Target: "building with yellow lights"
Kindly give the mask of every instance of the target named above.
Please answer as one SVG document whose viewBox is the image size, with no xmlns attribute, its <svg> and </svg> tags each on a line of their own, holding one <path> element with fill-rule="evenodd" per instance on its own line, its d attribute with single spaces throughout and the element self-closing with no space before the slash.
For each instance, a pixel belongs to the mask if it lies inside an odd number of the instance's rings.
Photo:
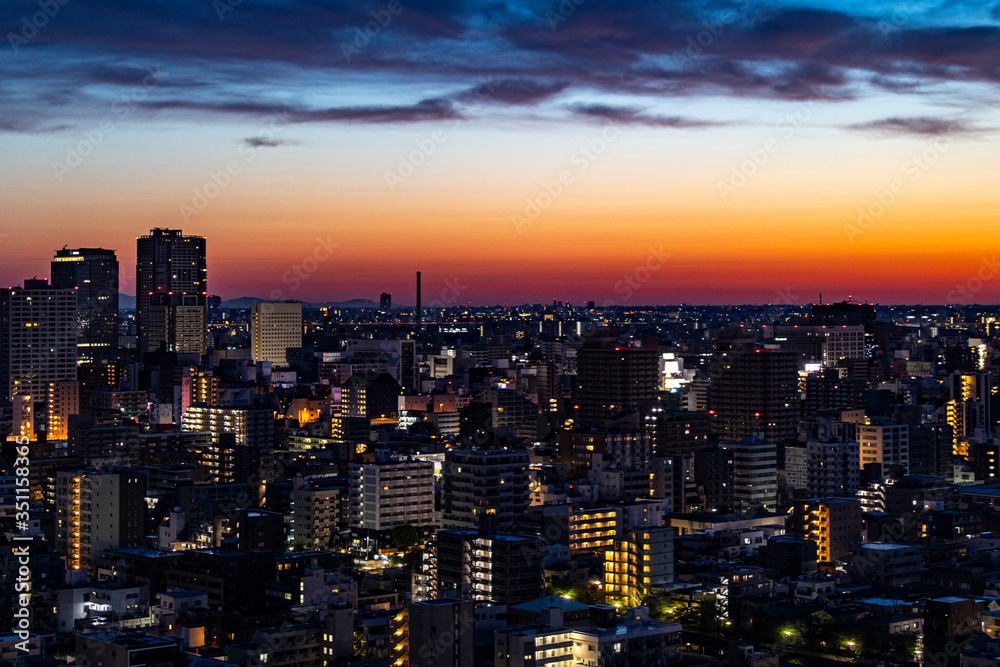
<svg viewBox="0 0 1000 667">
<path fill-rule="evenodd" d="M 674 570 L 673 527 L 660 526 L 627 531 L 624 536 L 614 541 L 613 547 L 605 551 L 605 571 L 604 576 L 605 592 L 611 600 L 620 600 L 624 606 L 637 606 L 644 604 L 651 589 L 673 583 Z"/>
<path fill-rule="evenodd" d="M 852 545 L 862 541 L 863 519 L 860 500 L 851 498 L 831 497 L 796 501 L 793 505 L 790 532 L 815 542 L 817 546 L 817 562 L 833 562 L 846 558 L 852 550 Z"/>
</svg>

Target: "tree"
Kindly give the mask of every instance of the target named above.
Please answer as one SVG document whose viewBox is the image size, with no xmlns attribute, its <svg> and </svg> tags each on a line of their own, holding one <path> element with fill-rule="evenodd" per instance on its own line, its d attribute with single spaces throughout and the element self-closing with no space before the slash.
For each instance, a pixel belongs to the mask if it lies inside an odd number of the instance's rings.
<svg viewBox="0 0 1000 667">
<path fill-rule="evenodd" d="M 416 528 L 409 524 L 403 524 L 392 529 L 392 539 L 395 547 L 399 549 L 406 549 L 415 546 L 419 540 L 419 533 Z"/>
</svg>

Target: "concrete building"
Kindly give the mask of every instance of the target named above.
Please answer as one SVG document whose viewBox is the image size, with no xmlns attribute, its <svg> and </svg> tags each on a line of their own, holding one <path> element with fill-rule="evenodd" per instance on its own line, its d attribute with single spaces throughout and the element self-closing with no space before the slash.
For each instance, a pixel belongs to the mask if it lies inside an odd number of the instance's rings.
<svg viewBox="0 0 1000 667">
<path fill-rule="evenodd" d="M 119 264 L 114 251 L 101 248 L 88 248 L 70 249 L 64 248 L 57 251 L 51 262 L 51 282 L 54 287 L 74 289 L 76 293 L 77 317 L 77 356 L 80 361 L 105 362 L 116 358 L 118 349 L 119 287 Z"/>
<path fill-rule="evenodd" d="M 876 582 L 892 586 L 909 586 L 920 582 L 920 571 L 924 565 L 920 547 L 916 545 L 873 542 L 860 545 L 851 559 L 850 572 L 862 582 Z"/>
<path fill-rule="evenodd" d="M 408 658 L 410 667 L 463 667 L 474 663 L 475 610 L 473 601 L 453 598 L 440 598 L 413 603 L 408 608 Z"/>
<path fill-rule="evenodd" d="M 858 435 L 860 446 L 860 464 L 862 468 L 870 463 L 880 463 L 884 472 L 892 465 L 900 465 L 905 475 L 910 473 L 909 449 L 909 426 L 901 424 L 864 424 L 858 426 Z"/>
<path fill-rule="evenodd" d="M 738 442 L 720 442 L 720 447 L 729 453 L 733 462 L 733 502 L 735 507 L 743 510 L 763 508 L 769 510 L 775 510 L 777 505 L 777 472 L 776 445 L 771 442 L 764 442 L 750 438 L 745 438 Z"/>
<path fill-rule="evenodd" d="M 792 352 L 756 349 L 751 351 L 735 350 L 718 352 L 713 360 L 711 380 L 711 409 L 715 416 L 715 431 L 729 440 L 754 436 L 762 432 L 764 441 L 784 444 L 795 439 L 800 402 L 798 386 L 799 355 Z"/>
<path fill-rule="evenodd" d="M 350 465 L 350 523 L 352 536 L 361 549 L 374 550 L 382 546 L 391 546 L 391 530 L 399 526 L 409 525 L 425 533 L 435 528 L 435 488 L 434 463 L 430 461 L 384 461 Z"/>
<path fill-rule="evenodd" d="M 251 304 L 250 331 L 251 356 L 254 362 L 269 361 L 275 366 L 287 366 L 287 348 L 302 348 L 302 304 L 298 302 L 261 302 Z"/>
<path fill-rule="evenodd" d="M 228 433 L 235 435 L 235 444 L 239 446 L 260 447 L 272 447 L 274 443 L 275 423 L 274 410 L 237 407 L 210 406 L 197 404 L 189 407 L 183 414 L 181 425 L 182 431 L 195 432 L 210 432 L 215 442 L 219 442 L 221 434 Z"/>
<path fill-rule="evenodd" d="M 861 542 L 863 525 L 860 501 L 852 498 L 839 498 L 834 497 L 794 501 L 789 527 L 789 531 L 817 543 L 817 557 L 819 562 L 833 562 L 845 558 L 851 552 L 853 544 Z"/>
<path fill-rule="evenodd" d="M 137 238 L 136 299 L 137 347 L 140 354 L 162 351 L 203 355 L 206 347 L 207 282 L 206 238 L 198 236 L 184 236 L 180 230 L 155 228 L 148 235 Z"/>
<path fill-rule="evenodd" d="M 854 495 L 860 487 L 860 445 L 856 442 L 808 442 L 806 449 L 808 454 L 807 485 L 809 495 L 813 497 L 830 497 L 834 496 L 849 497 Z"/>
<path fill-rule="evenodd" d="M 491 527 L 495 530 L 509 530 L 512 526 L 514 517 L 524 512 L 530 504 L 530 495 L 528 467 L 530 457 L 528 450 L 499 449 L 489 450 L 460 450 L 452 449 L 447 452 L 442 472 L 443 491 L 442 496 L 442 527 L 447 529 Z"/>
<path fill-rule="evenodd" d="M 0 289 L 0 403 L 14 403 L 12 433 L 35 439 L 37 433 L 47 430 L 49 418 L 48 404 L 51 385 L 55 384 L 59 400 L 72 401 L 68 393 L 77 379 L 77 339 L 76 290 L 49 286 L 46 280 L 24 280 L 24 286 Z M 65 438 L 65 409 L 70 403 L 64 403 L 58 412 L 56 427 L 61 424 Z"/>
<path fill-rule="evenodd" d="M 548 611 L 541 624 L 514 628 L 496 632 L 494 647 L 494 667 L 528 667 L 539 665 L 610 667 L 620 665 L 657 665 L 668 664 L 680 658 L 682 628 L 680 624 L 648 619 L 648 609 L 644 607 L 628 609 L 620 620 L 614 608 L 601 605 L 591 607 L 590 624 L 582 627 L 566 628 L 561 617 L 561 610 L 555 608 Z"/>
<path fill-rule="evenodd" d="M 349 493 L 350 484 L 346 476 L 308 478 L 298 477 L 293 480 L 289 517 L 289 535 L 292 545 L 300 545 L 307 550 L 331 549 L 345 534 L 349 529 L 350 512 Z"/>
<path fill-rule="evenodd" d="M 435 534 L 433 554 L 428 569 L 438 596 L 451 596 L 509 606 L 520 604 L 541 597 L 544 591 L 544 549 L 542 539 L 536 536 L 518 535 L 499 533 L 486 535 L 474 530 L 442 530 Z"/>
<path fill-rule="evenodd" d="M 127 547 L 142 544 L 145 533 L 146 506 L 144 500 L 147 479 L 142 475 L 134 472 L 100 472 L 93 470 L 63 470 L 56 473 L 56 548 L 64 555 L 67 569 L 89 570 L 96 565 L 96 560 L 103 550 L 115 547 Z"/>
<path fill-rule="evenodd" d="M 615 540 L 612 548 L 605 551 L 605 570 L 604 574 L 605 592 L 612 598 L 620 598 L 625 606 L 636 606 L 644 603 L 650 590 L 670 584 L 674 579 L 673 529 L 667 525 L 626 531 L 623 536 Z"/>
<path fill-rule="evenodd" d="M 579 407 L 573 411 L 575 425 L 600 425 L 623 415 L 637 412 L 642 402 L 655 400 L 659 384 L 659 349 L 654 347 L 633 347 L 609 332 L 585 337 L 582 346 L 577 355 L 577 373 L 578 387 L 576 403 Z"/>
</svg>

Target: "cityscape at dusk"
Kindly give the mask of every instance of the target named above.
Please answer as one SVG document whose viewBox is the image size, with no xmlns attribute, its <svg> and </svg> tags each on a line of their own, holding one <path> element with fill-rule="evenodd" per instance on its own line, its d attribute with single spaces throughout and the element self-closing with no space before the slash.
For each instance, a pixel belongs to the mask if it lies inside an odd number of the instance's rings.
<svg viewBox="0 0 1000 667">
<path fill-rule="evenodd" d="M 1000 261 L 996 256 L 1000 117 L 1000 2 L 957 0 L 208 0 L 5 0 L 0 10 L 0 406 L 0 667 L 881 667 L 1000 667 Z"/>
<path fill-rule="evenodd" d="M 309 3 L 222 0 L 168 5 L 56 2 L 50 19 L 34 2 L 6 2 L 0 12 L 9 48 L 0 60 L 4 104 L 0 112 L 5 285 L 37 273 L 56 243 L 117 248 L 123 261 L 132 261 L 130 241 L 144 226 L 195 230 L 212 239 L 212 290 L 229 298 L 269 295 L 318 240 L 332 236 L 339 249 L 295 295 L 305 301 L 345 301 L 407 291 L 411 272 L 423 268 L 431 280 L 458 280 L 467 287 L 459 302 L 472 304 L 623 300 L 614 286 L 662 246 L 671 254 L 632 303 L 770 303 L 779 289 L 809 303 L 820 291 L 885 303 L 944 303 L 948 292 L 976 272 L 997 233 L 995 173 L 1000 25 L 996 5 L 979 2 L 804 2 L 791 6 L 772 0 L 651 3 L 568 0 L 549 4 L 405 1 Z M 122 292 L 133 294 L 132 277 L 125 274 Z"/>
</svg>

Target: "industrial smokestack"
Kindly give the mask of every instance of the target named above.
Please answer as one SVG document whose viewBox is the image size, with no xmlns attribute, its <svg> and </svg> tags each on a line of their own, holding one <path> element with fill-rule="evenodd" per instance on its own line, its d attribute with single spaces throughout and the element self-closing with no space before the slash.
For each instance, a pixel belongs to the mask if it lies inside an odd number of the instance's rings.
<svg viewBox="0 0 1000 667">
<path fill-rule="evenodd" d="M 422 323 L 421 294 L 421 273 L 419 270 L 416 274 L 416 311 L 415 318 L 417 323 Z"/>
</svg>

